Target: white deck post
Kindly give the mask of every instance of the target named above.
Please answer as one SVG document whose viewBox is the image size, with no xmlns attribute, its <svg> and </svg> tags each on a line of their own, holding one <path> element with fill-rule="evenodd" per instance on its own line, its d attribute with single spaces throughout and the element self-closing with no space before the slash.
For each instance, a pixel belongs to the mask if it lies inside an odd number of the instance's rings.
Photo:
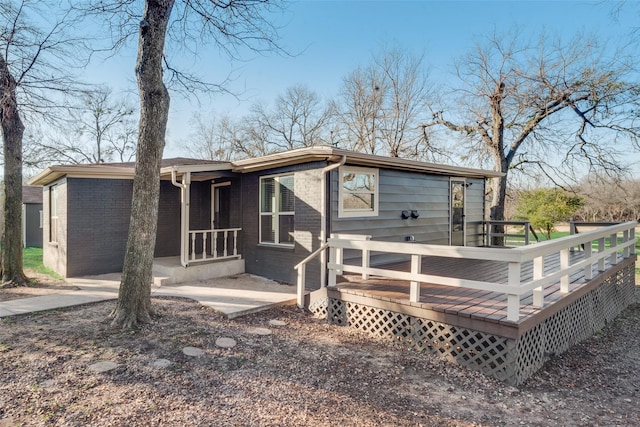
<svg viewBox="0 0 640 427">
<path fill-rule="evenodd" d="M 589 262 L 585 267 L 584 272 L 585 280 L 591 280 L 593 277 L 593 266 L 592 262 Z M 584 259 L 586 260 L 591 258 L 592 256 L 592 242 L 590 241 L 585 243 L 584 248 Z"/>
<path fill-rule="evenodd" d="M 342 265 L 343 263 L 344 253 L 344 249 L 342 248 L 336 248 L 336 260 L 337 264 Z M 338 274 L 342 274 L 343 272 L 341 268 L 340 268 L 335 272 Z"/>
<path fill-rule="evenodd" d="M 630 247 L 629 246 L 625 246 L 623 250 L 623 258 L 627 259 L 629 255 Z M 623 233 L 623 243 L 626 243 L 628 240 L 629 242 L 629 230 L 624 230 Z"/>
<path fill-rule="evenodd" d="M 507 320 L 512 321 L 519 321 L 520 296 L 518 292 L 514 294 L 507 294 Z M 521 264 L 518 262 L 510 262 L 508 266 L 508 283 L 511 287 L 518 288 L 520 287 L 521 273 Z"/>
<path fill-rule="evenodd" d="M 306 276 L 306 264 L 301 264 L 298 269 L 297 280 L 297 306 L 300 308 L 304 308 L 304 300 Z"/>
<path fill-rule="evenodd" d="M 541 279 L 544 275 L 544 256 L 540 256 L 533 260 L 533 280 Z M 540 286 L 533 290 L 533 306 L 539 308 L 543 307 L 544 303 L 544 287 Z"/>
<path fill-rule="evenodd" d="M 370 266 L 370 251 L 366 249 L 362 249 L 362 265 L 363 269 L 362 278 L 363 280 L 367 280 L 369 279 L 369 275 L 368 270 Z"/>
<path fill-rule="evenodd" d="M 630 230 L 630 240 L 635 240 L 635 227 L 632 227 Z M 635 244 L 631 246 L 630 247 L 630 255 L 634 255 L 635 253 Z"/>
<path fill-rule="evenodd" d="M 603 237 L 598 239 L 598 252 L 600 252 L 604 251 L 605 247 L 605 238 Z M 605 271 L 605 259 L 601 257 L 598 261 L 598 271 L 601 272 Z"/>
<path fill-rule="evenodd" d="M 560 267 L 561 271 L 567 269 L 570 265 L 570 253 L 569 249 L 562 249 L 560 252 Z M 568 273 L 561 275 L 560 286 L 560 293 L 568 293 L 569 289 L 570 277 Z"/>
<path fill-rule="evenodd" d="M 336 267 L 330 267 L 328 277 L 328 286 L 336 286 L 336 280 L 337 272 Z M 329 264 L 335 264 L 337 255 L 337 248 L 333 246 L 329 246 Z M 324 287 L 324 284 L 321 283 L 321 287 Z M 338 269 L 341 267 L 337 267 Z"/>
<path fill-rule="evenodd" d="M 410 302 L 419 302 L 420 298 L 420 281 L 410 281 Z M 421 274 L 421 267 L 422 255 L 411 254 L 411 274 Z"/>
<path fill-rule="evenodd" d="M 610 237 L 610 248 L 614 248 L 617 247 L 617 233 L 615 234 L 611 234 Z M 617 250 L 610 255 L 610 263 L 612 266 L 617 264 Z"/>
</svg>

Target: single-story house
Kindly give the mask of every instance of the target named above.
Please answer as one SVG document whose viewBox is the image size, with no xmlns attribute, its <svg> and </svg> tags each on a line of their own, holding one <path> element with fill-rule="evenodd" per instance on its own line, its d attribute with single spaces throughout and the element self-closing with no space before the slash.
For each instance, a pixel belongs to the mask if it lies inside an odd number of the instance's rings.
<svg viewBox="0 0 640 427">
<path fill-rule="evenodd" d="M 43 193 L 42 188 L 34 186 L 22 186 L 22 205 L 23 209 L 22 214 L 22 238 L 24 247 L 42 247 L 43 243 Z"/>
<path fill-rule="evenodd" d="M 501 175 L 496 172 L 359 153 L 326 146 L 316 146 L 255 158 L 230 162 L 178 158 L 162 160 L 161 186 L 155 258 L 178 257 L 183 268 L 230 259 L 243 261 L 243 271 L 287 283 L 296 283 L 294 266 L 318 248 L 330 234 L 366 235 L 373 240 L 400 242 L 405 241 L 447 245 L 483 246 L 486 179 Z M 65 277 L 100 274 L 121 271 L 128 232 L 134 170 L 134 163 L 52 166 L 31 179 L 30 184 L 44 187 L 44 264 Z M 307 286 L 316 287 L 325 281 L 324 256 L 307 265 Z"/>
</svg>

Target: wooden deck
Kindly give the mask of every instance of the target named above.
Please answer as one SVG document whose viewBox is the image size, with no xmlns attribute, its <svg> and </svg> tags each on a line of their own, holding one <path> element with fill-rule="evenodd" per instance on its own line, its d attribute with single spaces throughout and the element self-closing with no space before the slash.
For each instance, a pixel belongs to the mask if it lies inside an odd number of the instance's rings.
<svg viewBox="0 0 640 427">
<path fill-rule="evenodd" d="M 422 283 L 419 302 L 409 302 L 409 281 L 375 277 L 363 281 L 360 276 L 350 275 L 341 276 L 336 286 L 328 288 L 328 294 L 343 301 L 374 306 L 408 314 L 413 316 L 441 321 L 448 324 L 516 339 L 532 328 L 600 285 L 604 280 L 635 261 L 635 257 L 619 259 L 618 264 L 611 266 L 608 261 L 604 274 L 594 270 L 593 279 L 586 281 L 582 270 L 572 275 L 570 279 L 570 292 L 566 294 L 560 293 L 560 282 L 547 285 L 544 290 L 544 307 L 534 308 L 532 294 L 525 295 L 521 300 L 520 319 L 515 322 L 507 320 L 507 296 L 499 293 L 473 289 Z M 430 256 L 422 259 L 422 273 L 428 274 L 507 284 L 508 264 L 503 262 Z M 560 269 L 559 254 L 554 254 L 545 258 L 545 273 L 551 273 Z M 533 278 L 533 262 L 524 263 L 521 273 L 522 281 Z M 386 269 L 409 271 L 408 261 L 383 266 Z M 572 264 L 583 259 L 583 252 L 571 252 Z"/>
</svg>

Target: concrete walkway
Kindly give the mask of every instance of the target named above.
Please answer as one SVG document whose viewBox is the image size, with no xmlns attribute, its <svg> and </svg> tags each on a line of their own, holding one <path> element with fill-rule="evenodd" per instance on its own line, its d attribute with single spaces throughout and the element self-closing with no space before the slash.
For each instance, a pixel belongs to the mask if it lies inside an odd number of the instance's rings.
<svg viewBox="0 0 640 427">
<path fill-rule="evenodd" d="M 285 285 L 260 277 L 247 274 L 239 275 L 202 281 L 160 286 L 152 286 L 152 296 L 168 296 L 189 298 L 222 313 L 230 319 L 276 306 L 296 303 L 296 287 Z M 0 302 L 0 317 L 4 317 L 108 300 L 117 299 L 120 280 L 120 273 L 98 276 L 66 279 L 80 289 L 73 291 L 67 291 L 41 296 Z"/>
</svg>

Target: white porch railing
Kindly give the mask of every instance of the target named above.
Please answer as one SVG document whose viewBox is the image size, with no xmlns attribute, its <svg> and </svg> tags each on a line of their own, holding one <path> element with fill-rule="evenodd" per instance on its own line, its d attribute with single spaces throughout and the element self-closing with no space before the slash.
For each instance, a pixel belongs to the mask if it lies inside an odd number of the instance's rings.
<svg viewBox="0 0 640 427">
<path fill-rule="evenodd" d="M 410 301 L 419 303 L 421 282 L 456 287 L 470 288 L 507 294 L 507 320 L 518 321 L 520 316 L 520 299 L 527 294 L 533 292 L 533 306 L 541 308 L 544 304 L 544 285 L 560 282 L 560 293 L 569 293 L 570 274 L 582 269 L 586 280 L 592 279 L 594 265 L 600 273 L 605 270 L 605 262 L 608 258 L 611 265 L 617 264 L 619 253 L 624 259 L 635 255 L 635 229 L 637 222 L 633 221 L 523 247 L 505 249 L 474 247 L 461 247 L 378 241 L 331 238 L 320 248 L 296 266 L 298 273 L 298 305 L 304 305 L 305 264 L 327 247 L 330 251 L 328 266 L 328 286 L 336 285 L 336 276 L 342 272 L 361 274 L 365 279 L 371 275 L 410 281 Z M 432 256 L 475 259 L 508 263 L 508 279 L 506 284 L 451 277 L 421 274 L 422 256 Z M 411 259 L 410 271 L 406 272 L 370 267 L 370 257 L 372 252 L 379 253 L 389 253 L 409 255 Z M 346 249 L 361 251 L 362 257 L 362 265 L 343 264 L 338 253 Z M 560 261 L 560 269 L 545 274 L 545 257 L 559 253 Z M 531 280 L 523 281 L 521 275 L 523 263 L 533 261 L 533 276 Z M 570 250 L 578 246 L 584 247 L 584 257 L 571 265 Z"/>
<path fill-rule="evenodd" d="M 237 247 L 238 235 L 242 228 L 231 228 L 228 229 L 189 230 L 189 239 L 188 262 L 191 263 L 232 258 L 240 258 Z"/>
<path fill-rule="evenodd" d="M 485 220 L 485 245 L 490 247 L 493 246 L 493 241 L 496 237 L 504 239 L 504 244 L 499 247 L 509 246 L 509 242 L 513 244 L 511 246 L 517 245 L 517 243 L 528 245 L 532 243 L 539 242 L 540 240 L 529 221 L 509 221 Z M 523 232 L 511 233 L 506 232 L 509 226 L 518 228 L 522 227 Z M 498 232 L 494 230 L 501 225 L 504 229 L 504 232 Z"/>
</svg>

